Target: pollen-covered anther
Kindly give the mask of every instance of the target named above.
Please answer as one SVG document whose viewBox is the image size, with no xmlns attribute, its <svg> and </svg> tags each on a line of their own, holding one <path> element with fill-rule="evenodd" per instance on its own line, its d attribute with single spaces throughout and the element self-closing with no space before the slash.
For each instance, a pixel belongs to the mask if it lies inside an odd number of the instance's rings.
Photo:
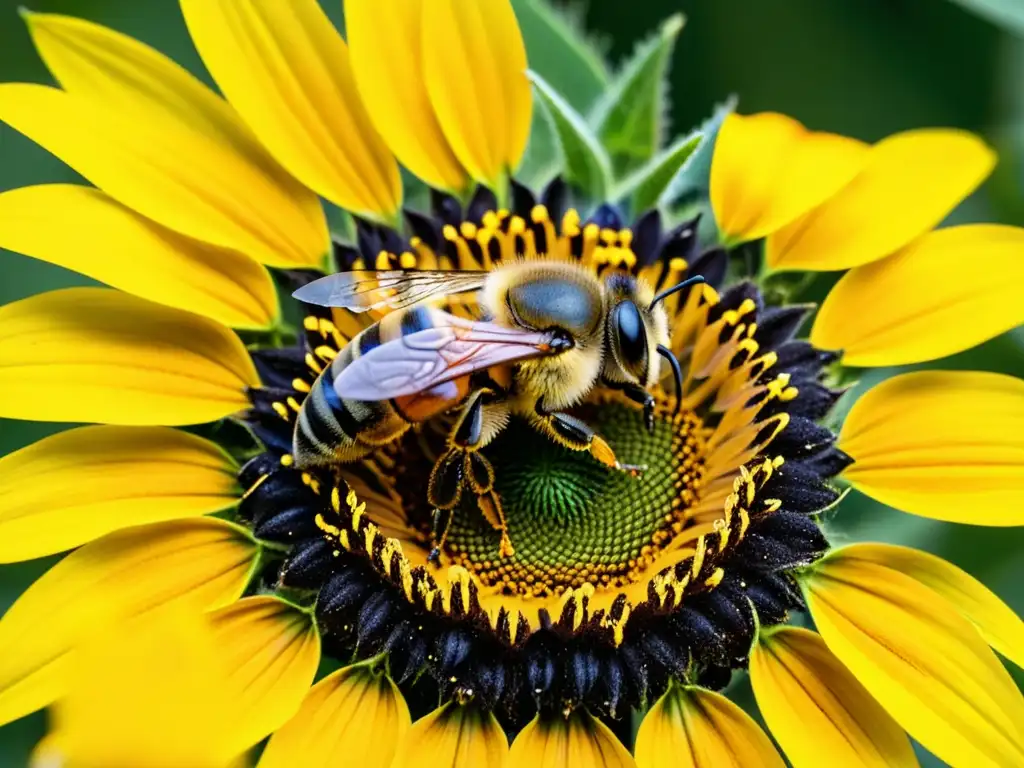
<svg viewBox="0 0 1024 768">
<path fill-rule="evenodd" d="M 741 473 L 734 483 L 734 491 L 724 502 L 725 517 L 715 522 L 712 533 L 699 537 L 694 545 L 694 552 L 689 558 L 655 575 L 649 582 L 648 602 L 662 610 L 678 607 L 685 596 L 714 588 L 725 576 L 725 570 L 718 566 L 726 554 L 742 541 L 750 524 L 751 516 L 749 511 L 759 490 L 764 487 L 781 462 L 767 458 L 748 467 L 741 467 Z M 757 518 L 774 513 L 779 507 L 767 499 L 758 513 Z"/>
<path fill-rule="evenodd" d="M 383 251 L 376 255 L 375 268 L 379 270 L 421 268 L 451 267 L 468 270 L 489 270 L 500 262 L 544 258 L 562 260 L 578 257 L 583 264 L 599 272 L 607 268 L 633 270 L 639 262 L 632 248 L 633 234 L 630 229 L 602 228 L 592 222 L 582 227 L 579 213 L 574 209 L 566 210 L 558 227 L 546 206 L 537 203 L 526 215 L 512 215 L 505 209 L 488 210 L 481 215 L 478 223 L 464 221 L 456 225 L 449 223 L 439 227 L 441 249 L 435 251 L 420 234 L 410 238 L 410 251 L 399 254 Z"/>
</svg>

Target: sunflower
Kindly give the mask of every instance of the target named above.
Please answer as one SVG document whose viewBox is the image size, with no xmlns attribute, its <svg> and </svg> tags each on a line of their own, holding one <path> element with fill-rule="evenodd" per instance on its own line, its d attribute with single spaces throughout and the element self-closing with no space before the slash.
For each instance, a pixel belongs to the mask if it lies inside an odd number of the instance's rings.
<svg viewBox="0 0 1024 768">
<path fill-rule="evenodd" d="M 784 765 L 771 739 L 720 691 L 747 669 L 763 719 L 791 764 L 916 765 L 908 734 L 952 766 L 1024 765 L 1024 700 L 995 653 L 1024 664 L 1024 623 L 991 592 L 957 567 L 917 550 L 872 543 L 832 546 L 827 530 L 850 486 L 908 513 L 983 526 L 1023 523 L 1024 383 L 1005 375 L 923 370 L 889 378 L 854 401 L 840 428 L 832 410 L 862 369 L 934 360 L 982 342 L 1024 321 L 1020 229 L 982 224 L 934 229 L 991 171 L 995 156 L 977 137 L 953 130 L 912 130 L 872 144 L 809 130 L 782 114 L 738 115 L 727 105 L 698 132 L 665 146 L 637 106 L 660 88 L 658 67 L 682 23 L 670 19 L 585 118 L 540 75 L 530 72 L 516 14 L 507 0 L 345 0 L 346 43 L 314 1 L 180 0 L 188 30 L 223 99 L 155 50 L 110 29 L 66 16 L 25 13 L 35 44 L 60 86 L 0 84 L 0 118 L 63 160 L 92 184 L 35 186 L 0 194 L 0 246 L 78 271 L 109 286 L 57 290 L 0 307 L 0 417 L 85 423 L 0 459 L 0 556 L 7 563 L 73 550 L 26 591 L 0 622 L 0 723 L 64 699 L 78 650 L 95 629 L 166 607 L 206 614 L 234 716 L 222 718 L 235 746 L 267 742 L 260 766 L 569 766 Z M 356 461 L 318 469 L 297 466 L 292 439 L 303 402 L 336 355 L 386 312 L 299 306 L 288 294 L 327 272 L 366 269 L 489 271 L 515 261 L 554 260 L 655 293 L 700 274 L 705 280 L 665 297 L 671 360 L 647 415 L 620 392 L 597 386 L 570 411 L 599 432 L 623 462 L 646 467 L 639 479 L 572 452 L 514 419 L 485 450 L 515 554 L 470 503 L 458 509 L 435 563 L 427 484 L 453 417 L 441 413 Z M 520 183 L 515 170 L 540 135 L 556 138 L 560 161 L 541 185 Z M 799 337 L 815 307 L 792 302 L 809 274 L 847 270 L 816 312 L 808 341 Z M 351 212 L 351 236 L 331 238 L 323 203 Z M 474 303 L 454 295 L 445 309 L 473 319 Z"/>
</svg>

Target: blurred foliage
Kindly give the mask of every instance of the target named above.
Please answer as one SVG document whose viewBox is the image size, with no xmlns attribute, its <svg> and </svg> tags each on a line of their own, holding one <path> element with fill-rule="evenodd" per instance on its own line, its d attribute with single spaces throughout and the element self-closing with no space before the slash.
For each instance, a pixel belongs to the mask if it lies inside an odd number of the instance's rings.
<svg viewBox="0 0 1024 768">
<path fill-rule="evenodd" d="M 1017 0 L 954 0 L 968 9 L 985 18 L 1014 32 L 1024 34 L 1024 5 Z"/>
<path fill-rule="evenodd" d="M 925 126 L 955 126 L 980 133 L 1000 151 L 1002 162 L 991 180 L 951 216 L 952 221 L 996 221 L 1024 226 L 1024 4 L 1019 0 L 782 0 L 651 0 L 629 3 L 601 0 L 550 9 L 542 0 L 512 0 L 524 30 L 531 67 L 565 97 L 567 109 L 591 119 L 590 130 L 604 138 L 658 136 L 664 146 L 698 127 L 733 94 L 742 113 L 773 109 L 793 115 L 812 128 L 833 131 L 872 141 L 901 130 Z M 1024 615 L 1024 530 L 980 528 L 936 522 L 903 514 L 852 492 L 828 527 L 834 543 L 870 539 L 911 545 L 940 555 L 973 573 Z M 159 48 L 207 82 L 211 82 L 189 40 L 175 0 L 33 0 L 32 10 L 73 14 L 107 24 Z M 80 180 L 74 172 L 8 127 L 0 125 L 0 191 L 35 183 Z M 25 0 L 0 0 L 0 81 L 52 82 L 34 51 L 15 9 Z M 89 283 L 83 277 L 0 250 L 0 305 L 54 287 Z M 1024 377 L 1024 333 L 1019 329 L 972 350 L 922 367 L 991 370 Z M 709 152 L 680 144 L 664 156 L 685 169 L 661 199 L 676 204 L 691 202 L 706 174 Z M 0 766 L 24 766 L 32 745 L 43 732 L 44 716 L 39 713 L 0 730 Z M 560 150 L 540 107 L 523 178 L 534 182 L 548 178 Z M 0 569 L 0 612 L 54 561 L 54 557 Z M 28 444 L 62 426 L 0 420 L 0 455 Z M 639 156 L 614 151 L 611 158 L 621 190 L 632 188 L 622 177 L 644 164 L 659 148 L 648 142 Z M 668 87 L 641 92 L 629 79 L 638 68 L 659 71 L 668 64 Z M 600 98 L 615 83 L 633 99 L 634 110 L 623 110 Z M 896 371 L 868 371 L 843 405 L 848 406 L 859 393 Z M 835 276 L 821 276 L 802 298 L 821 298 Z M 748 682 L 740 679 L 730 693 L 753 710 Z M 341 27 L 340 0 L 320 0 L 333 20 Z M 332 227 L 344 236 L 351 222 L 332 211 Z M 686 28 L 676 40 L 678 23 L 662 25 L 679 11 L 686 15 Z M 593 54 L 595 42 L 610 64 Z M 922 765 L 942 764 L 922 754 Z M 1010 670 L 1024 684 L 1019 669 Z"/>
</svg>

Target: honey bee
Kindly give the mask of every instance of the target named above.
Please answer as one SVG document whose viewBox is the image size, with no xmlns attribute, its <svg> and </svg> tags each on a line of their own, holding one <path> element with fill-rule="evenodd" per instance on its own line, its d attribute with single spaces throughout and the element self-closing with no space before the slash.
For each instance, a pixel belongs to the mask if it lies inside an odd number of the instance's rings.
<svg viewBox="0 0 1024 768">
<path fill-rule="evenodd" d="M 671 366 L 678 396 L 681 385 L 680 365 L 670 350 L 669 318 L 660 303 L 666 296 L 704 279 L 697 275 L 655 295 L 649 286 L 630 275 L 614 271 L 601 279 L 578 265 L 556 262 L 514 262 L 490 271 L 355 271 L 329 275 L 298 289 L 293 296 L 306 303 L 357 311 L 392 310 L 350 340 L 318 378 L 301 408 L 294 431 L 293 454 L 299 468 L 353 462 L 403 435 L 412 425 L 454 411 L 455 421 L 430 476 L 426 497 L 434 508 L 430 562 L 438 562 L 455 510 L 467 492 L 473 495 L 482 514 L 500 534 L 500 556 L 514 554 L 501 504 L 494 490 L 494 468 L 481 451 L 502 431 L 512 414 L 524 418 L 536 429 L 571 451 L 585 451 L 609 468 L 637 475 L 645 468 L 621 463 L 608 443 L 583 421 L 565 412 L 599 384 L 616 389 L 643 406 L 645 425 L 653 431 L 654 397 L 649 391 L 660 379 L 660 357 Z M 432 299 L 475 293 L 481 319 L 467 320 L 432 306 Z"/>
</svg>

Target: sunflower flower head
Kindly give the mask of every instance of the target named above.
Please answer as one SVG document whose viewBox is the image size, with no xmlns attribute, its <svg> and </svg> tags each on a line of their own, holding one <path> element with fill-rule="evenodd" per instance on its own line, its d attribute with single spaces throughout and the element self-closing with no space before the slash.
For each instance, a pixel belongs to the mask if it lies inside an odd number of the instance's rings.
<svg viewBox="0 0 1024 768">
<path fill-rule="evenodd" d="M 1024 623 L 992 593 L 954 565 L 916 550 L 869 542 L 836 547 L 828 531 L 850 487 L 908 513 L 956 522 L 1003 526 L 1023 523 L 1024 383 L 993 373 L 926 370 L 893 376 L 853 400 L 860 369 L 926 362 L 972 347 L 1023 322 L 1021 229 L 982 223 L 935 229 L 991 172 L 995 155 L 978 137 L 949 129 L 910 130 L 870 145 L 770 113 L 742 115 L 730 101 L 690 136 L 666 136 L 662 82 L 683 18 L 669 18 L 615 77 L 541 0 L 346 0 L 344 40 L 314 1 L 180 0 L 185 24 L 222 97 L 157 51 L 110 29 L 67 16 L 25 14 L 36 48 L 60 85 L 0 84 L 0 118 L 81 173 L 89 185 L 41 185 L 0 193 L 0 246 L 78 271 L 107 285 L 47 292 L 0 308 L 0 417 L 86 423 L 0 459 L 0 555 L 6 563 L 73 550 L 26 591 L 0 622 L 0 723 L 61 701 L 39 756 L 89 754 L 83 765 L 148 764 L 148 736 L 88 740 L 117 701 L 136 701 L 140 723 L 178 705 L 184 764 L 223 765 L 267 738 L 259 766 L 309 765 L 554 767 L 784 766 L 775 743 L 723 690 L 737 675 L 749 675 L 764 723 L 791 764 L 916 765 L 908 734 L 953 766 L 1024 764 L 1024 700 L 994 652 L 1024 662 Z M 593 93 L 581 97 L 530 57 L 553 40 L 571 48 Z M 150 688 L 144 669 L 162 634 L 188 673 Z M 819 307 L 801 298 L 816 273 L 845 271 Z M 105 698 L 86 695 L 108 673 L 118 682 Z M 109 649 L 138 648 L 115 674 Z M 966 255 L 987 264 L 966 274 L 956 269 Z M 98 625 L 118 627 L 109 643 L 94 640 Z M 153 613 L 177 630 L 139 622 Z"/>
</svg>

